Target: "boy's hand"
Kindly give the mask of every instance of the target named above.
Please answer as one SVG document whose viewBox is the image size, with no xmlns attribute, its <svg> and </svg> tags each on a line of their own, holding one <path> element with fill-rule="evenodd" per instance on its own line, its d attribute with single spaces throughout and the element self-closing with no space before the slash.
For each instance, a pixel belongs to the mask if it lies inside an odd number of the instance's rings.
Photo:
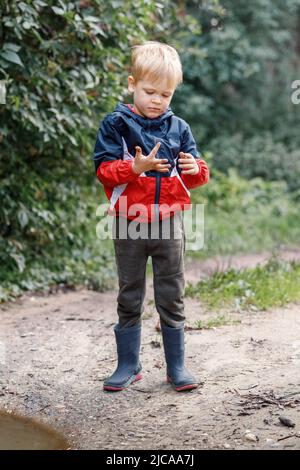
<svg viewBox="0 0 300 470">
<path fill-rule="evenodd" d="M 196 175 L 199 171 L 199 167 L 195 160 L 194 156 L 189 153 L 180 152 L 178 157 L 180 157 L 178 161 L 180 163 L 179 166 L 182 170 L 181 173 L 184 174 Z"/>
<path fill-rule="evenodd" d="M 160 172 L 168 172 L 171 165 L 165 162 L 169 161 L 166 159 L 159 159 L 155 158 L 159 148 L 161 144 L 159 141 L 151 151 L 148 156 L 142 155 L 142 151 L 140 147 L 136 145 L 136 154 L 133 163 L 132 168 L 135 173 L 140 174 L 146 171 L 153 170 Z"/>
</svg>

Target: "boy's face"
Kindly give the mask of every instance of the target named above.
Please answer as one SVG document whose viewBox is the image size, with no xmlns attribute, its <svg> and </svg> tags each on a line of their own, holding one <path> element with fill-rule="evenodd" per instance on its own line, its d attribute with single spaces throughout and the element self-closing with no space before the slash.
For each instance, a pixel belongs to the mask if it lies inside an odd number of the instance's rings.
<svg viewBox="0 0 300 470">
<path fill-rule="evenodd" d="M 132 76 L 128 76 L 128 89 L 133 95 L 135 111 L 143 117 L 149 118 L 151 119 L 156 118 L 163 114 L 167 109 L 173 96 L 175 89 L 168 86 L 167 80 L 163 79 L 158 84 L 157 82 L 153 83 L 150 79 L 142 79 L 136 82 Z"/>
</svg>

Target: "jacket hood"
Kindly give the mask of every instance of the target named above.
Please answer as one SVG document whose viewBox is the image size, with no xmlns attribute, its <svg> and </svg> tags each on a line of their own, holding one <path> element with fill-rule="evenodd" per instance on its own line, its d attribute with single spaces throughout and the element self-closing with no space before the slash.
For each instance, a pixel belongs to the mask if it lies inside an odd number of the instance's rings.
<svg viewBox="0 0 300 470">
<path fill-rule="evenodd" d="M 115 108 L 114 112 L 117 112 L 127 116 L 131 118 L 137 122 L 143 127 L 148 128 L 159 128 L 164 122 L 167 119 L 174 114 L 170 107 L 167 108 L 166 112 L 161 115 L 158 117 L 153 119 L 147 118 L 145 118 L 135 113 L 129 108 L 127 104 L 119 103 L 118 103 Z"/>
</svg>

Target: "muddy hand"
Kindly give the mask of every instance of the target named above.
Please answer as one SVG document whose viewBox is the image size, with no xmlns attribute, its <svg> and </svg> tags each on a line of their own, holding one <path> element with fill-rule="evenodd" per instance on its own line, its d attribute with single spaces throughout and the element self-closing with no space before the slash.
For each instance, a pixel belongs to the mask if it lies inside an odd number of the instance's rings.
<svg viewBox="0 0 300 470">
<path fill-rule="evenodd" d="M 159 141 L 147 156 L 143 156 L 141 147 L 135 146 L 136 152 L 132 168 L 135 173 L 140 174 L 146 171 L 155 170 L 161 172 L 168 172 L 171 164 L 165 163 L 169 161 L 166 159 L 162 159 L 156 158 L 157 153 L 161 144 Z"/>
</svg>

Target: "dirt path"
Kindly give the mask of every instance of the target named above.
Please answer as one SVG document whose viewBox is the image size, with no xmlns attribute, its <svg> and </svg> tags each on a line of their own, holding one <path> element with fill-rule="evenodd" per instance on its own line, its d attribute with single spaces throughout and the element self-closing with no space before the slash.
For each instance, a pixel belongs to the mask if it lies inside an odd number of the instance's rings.
<svg viewBox="0 0 300 470">
<path fill-rule="evenodd" d="M 0 309 L 0 407 L 35 418 L 63 432 L 73 443 L 74 448 L 85 449 L 268 449 L 300 449 L 300 305 L 292 304 L 287 307 L 263 313 L 238 314 L 241 323 L 212 330 L 187 330 L 186 335 L 186 363 L 193 373 L 202 380 L 202 386 L 191 392 L 181 394 L 173 391 L 165 381 L 165 366 L 160 334 L 155 327 L 158 318 L 152 301 L 153 295 L 151 279 L 148 280 L 143 327 L 141 359 L 144 373 L 142 380 L 123 392 L 113 394 L 102 392 L 103 379 L 115 369 L 115 349 L 113 326 L 116 320 L 116 291 L 101 293 L 80 289 L 76 291 L 49 295 L 26 294 L 16 302 L 2 305 Z M 193 282 L 215 269 L 227 268 L 229 259 L 216 259 L 204 262 L 186 261 L 186 280 Z M 186 310 L 189 326 L 197 319 L 205 320 L 209 314 L 205 314 L 200 303 L 192 299 L 186 299 Z M 244 267 L 266 261 L 270 254 L 263 254 L 230 258 L 231 266 Z M 284 251 L 281 256 L 288 259 L 300 259 L 300 251 Z M 288 427 L 279 421 L 279 417 L 289 418 L 296 426 Z"/>
</svg>

